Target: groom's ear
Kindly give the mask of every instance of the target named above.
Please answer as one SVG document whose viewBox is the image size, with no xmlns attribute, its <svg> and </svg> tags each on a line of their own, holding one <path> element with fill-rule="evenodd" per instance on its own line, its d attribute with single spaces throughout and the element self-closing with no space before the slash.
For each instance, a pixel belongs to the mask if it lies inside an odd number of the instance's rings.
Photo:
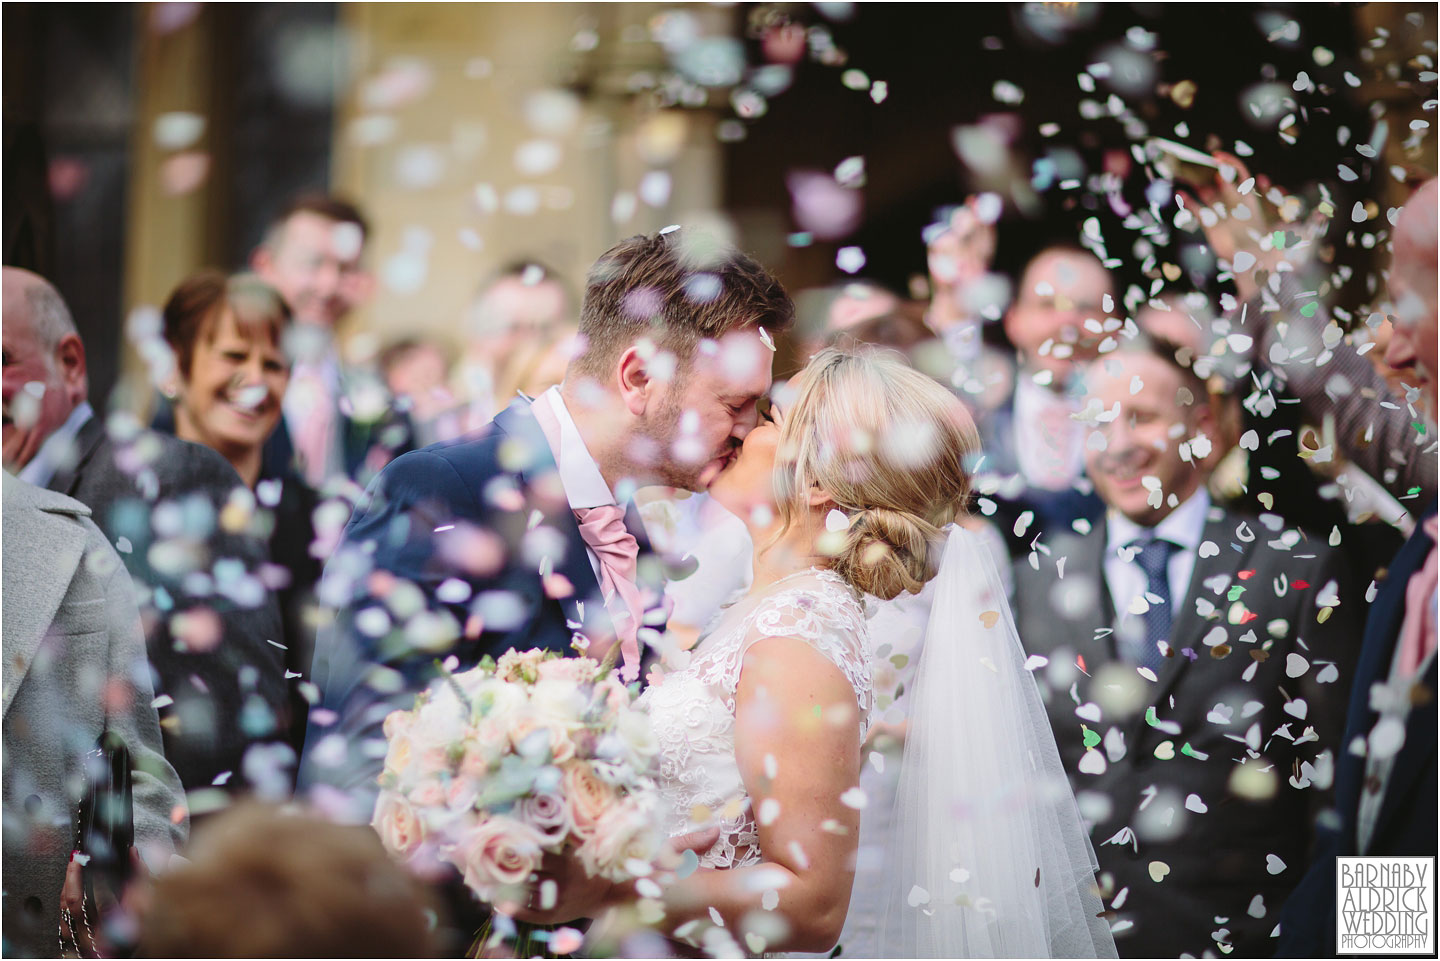
<svg viewBox="0 0 1440 961">
<path fill-rule="evenodd" d="M 650 374 L 638 348 L 633 345 L 621 353 L 617 366 L 617 382 L 622 401 L 629 412 L 638 417 L 644 414 L 659 384 Z"/>
</svg>

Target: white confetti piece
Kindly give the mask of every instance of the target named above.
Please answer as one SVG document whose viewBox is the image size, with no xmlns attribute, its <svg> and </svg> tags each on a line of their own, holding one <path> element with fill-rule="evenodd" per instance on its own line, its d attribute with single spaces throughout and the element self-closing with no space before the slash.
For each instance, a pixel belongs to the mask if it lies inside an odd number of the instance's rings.
<svg viewBox="0 0 1440 961">
<path fill-rule="evenodd" d="M 1275 854 L 1271 853 L 1266 855 L 1266 860 L 1267 872 L 1272 875 L 1277 875 L 1283 872 L 1287 866 L 1285 862 Z"/>
</svg>

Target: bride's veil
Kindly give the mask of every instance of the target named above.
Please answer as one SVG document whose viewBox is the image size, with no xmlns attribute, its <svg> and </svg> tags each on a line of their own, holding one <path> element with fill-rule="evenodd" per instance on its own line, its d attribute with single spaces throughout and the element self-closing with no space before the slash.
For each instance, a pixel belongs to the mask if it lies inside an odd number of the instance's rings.
<svg viewBox="0 0 1440 961">
<path fill-rule="evenodd" d="M 961 527 L 950 528 L 911 697 L 910 719 L 893 819 L 895 837 L 886 854 L 878 943 L 890 957 L 1116 957 L 1115 944 L 1094 886 L 1095 857 L 1066 777 L 1034 678 L 1029 671 L 998 573 L 985 545 Z"/>
</svg>

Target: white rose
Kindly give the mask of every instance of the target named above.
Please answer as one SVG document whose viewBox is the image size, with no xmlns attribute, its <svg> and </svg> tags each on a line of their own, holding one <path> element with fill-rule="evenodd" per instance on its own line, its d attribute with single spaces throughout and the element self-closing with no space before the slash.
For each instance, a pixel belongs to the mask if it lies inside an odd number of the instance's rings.
<svg viewBox="0 0 1440 961">
<path fill-rule="evenodd" d="M 545 721 L 565 725 L 579 725 L 587 705 L 587 697 L 575 684 L 564 680 L 541 680 L 532 687 L 530 693 L 530 705 L 532 710 Z"/>
</svg>

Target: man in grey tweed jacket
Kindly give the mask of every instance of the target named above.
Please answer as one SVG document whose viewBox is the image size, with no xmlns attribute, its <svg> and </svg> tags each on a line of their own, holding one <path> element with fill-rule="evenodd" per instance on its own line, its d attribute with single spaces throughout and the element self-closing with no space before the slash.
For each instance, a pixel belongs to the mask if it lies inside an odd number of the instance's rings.
<svg viewBox="0 0 1440 961">
<path fill-rule="evenodd" d="M 83 784 L 81 760 L 107 728 L 123 737 L 134 762 L 134 825 L 136 846 L 151 869 L 162 869 L 188 835 L 179 778 L 164 757 L 142 630 L 130 579 L 117 554 L 89 517 L 89 509 L 69 497 L 34 487 L 6 473 L 0 476 L 3 494 L 3 778 L 3 956 L 58 957 L 59 898 L 75 837 L 77 808 Z"/>
</svg>

